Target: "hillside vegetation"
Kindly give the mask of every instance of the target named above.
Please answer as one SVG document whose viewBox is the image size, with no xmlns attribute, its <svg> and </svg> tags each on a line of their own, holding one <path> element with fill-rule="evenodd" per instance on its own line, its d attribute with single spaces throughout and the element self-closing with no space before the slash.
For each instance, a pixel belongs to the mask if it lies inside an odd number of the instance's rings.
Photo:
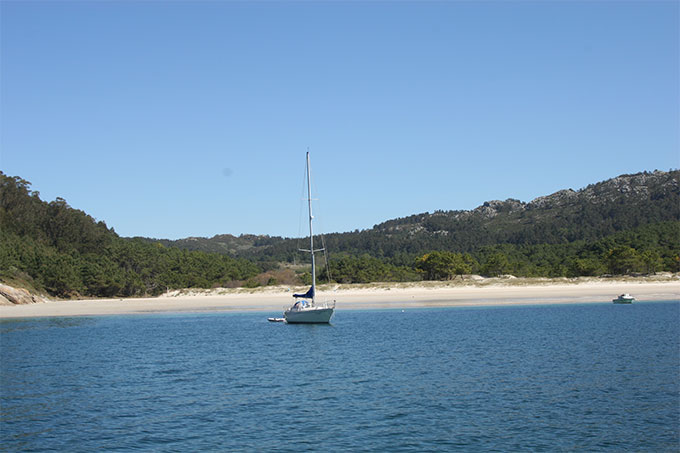
<svg viewBox="0 0 680 453">
<path fill-rule="evenodd" d="M 137 296 L 160 293 L 172 288 L 224 286 L 236 286 L 261 272 L 260 268 L 251 261 L 233 258 L 222 254 L 189 251 L 137 239 L 122 239 L 102 221 L 98 222 L 84 212 L 71 208 L 61 197 L 50 203 L 42 201 L 38 192 L 30 190 L 30 183 L 18 177 L 9 177 L 0 172 L 0 279 L 7 283 L 62 297 L 95 296 Z"/>
<path fill-rule="evenodd" d="M 490 201 L 471 211 L 439 211 L 386 221 L 367 230 L 325 235 L 325 245 L 332 252 L 327 267 L 322 259 L 320 278 L 344 283 L 448 279 L 471 273 L 493 276 L 508 274 L 531 277 L 592 276 L 607 274 L 646 274 L 662 271 L 680 272 L 680 171 L 656 171 L 620 176 L 576 191 L 569 189 L 525 203 L 518 200 Z M 61 197 L 47 204 L 22 178 L 6 176 L 0 172 L 0 281 L 63 297 L 92 296 L 141 296 L 178 288 L 228 286 L 307 282 L 310 278 L 298 265 L 294 273 L 289 264 L 306 258 L 297 252 L 298 240 L 256 235 L 221 235 L 210 238 L 189 238 L 176 241 L 120 237 L 105 224 L 70 206 Z"/>
<path fill-rule="evenodd" d="M 662 270 L 677 272 L 680 243 L 680 171 L 657 171 L 620 176 L 576 191 L 568 189 L 524 203 L 518 200 L 490 201 L 471 211 L 436 211 L 387 221 L 367 230 L 325 235 L 325 242 L 330 253 L 330 278 L 343 282 L 400 281 L 433 278 L 451 278 L 458 274 L 479 273 L 491 276 L 508 273 L 519 276 L 569 276 L 638 273 L 651 273 Z M 163 243 L 189 249 L 223 251 L 262 262 L 289 262 L 306 258 L 297 254 L 298 240 L 264 236 L 240 236 L 221 235 L 210 238 L 191 238 Z"/>
</svg>

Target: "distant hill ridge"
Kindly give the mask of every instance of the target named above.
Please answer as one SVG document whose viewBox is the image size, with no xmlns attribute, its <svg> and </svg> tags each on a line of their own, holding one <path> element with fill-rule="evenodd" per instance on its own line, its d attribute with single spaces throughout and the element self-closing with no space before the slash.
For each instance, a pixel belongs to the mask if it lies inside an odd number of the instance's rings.
<svg viewBox="0 0 680 453">
<path fill-rule="evenodd" d="M 680 197 L 679 170 L 664 172 L 659 170 L 652 172 L 646 172 L 629 175 L 624 175 L 591 185 L 577 191 L 570 189 L 561 190 L 549 195 L 538 197 L 527 203 L 511 198 L 504 201 L 498 200 L 487 201 L 480 206 L 472 210 L 462 211 L 437 211 L 433 214 L 425 213 L 403 218 L 389 220 L 373 227 L 374 229 L 385 230 L 396 225 L 413 223 L 418 224 L 429 218 L 441 216 L 461 220 L 469 218 L 492 218 L 500 214 L 514 214 L 530 211 L 541 210 L 546 211 L 554 209 L 572 208 L 576 205 L 598 205 L 603 206 L 608 204 L 635 203 L 650 201 L 655 202 L 665 198 Z"/>
<path fill-rule="evenodd" d="M 265 248 L 271 244 L 285 240 L 284 238 L 275 236 L 244 234 L 239 236 L 235 236 L 230 234 L 220 234 L 209 238 L 203 237 L 190 237 L 176 240 L 162 239 L 138 238 L 150 242 L 158 242 L 169 247 L 176 247 L 188 250 L 198 250 L 207 252 L 240 255 L 247 255 L 255 249 Z"/>
<path fill-rule="evenodd" d="M 417 254 L 432 250 L 472 251 L 482 246 L 496 244 L 557 244 L 583 240 L 595 240 L 611 234 L 655 223 L 680 219 L 680 170 L 665 171 L 658 171 L 623 175 L 590 185 L 577 191 L 570 189 L 561 190 L 549 195 L 538 197 L 528 203 L 513 199 L 488 201 L 473 210 L 456 210 L 425 213 L 385 221 L 367 230 L 344 233 L 332 233 L 325 236 L 328 247 L 335 253 L 367 254 L 378 257 L 397 258 L 397 262 L 405 262 Z M 244 235 L 238 237 L 230 235 L 218 235 L 211 238 L 187 238 L 174 241 L 162 240 L 165 245 L 189 249 L 225 253 L 265 260 L 291 260 L 297 246 L 297 240 L 279 237 Z"/>
<path fill-rule="evenodd" d="M 524 203 L 518 200 L 490 201 L 471 211 L 438 211 L 387 221 L 366 230 L 325 235 L 325 243 L 332 256 L 321 264 L 320 278 L 344 283 L 446 279 L 465 274 L 535 276 L 539 277 L 650 274 L 659 271 L 680 272 L 680 171 L 626 174 L 576 191 L 565 190 Z M 29 181 L 0 174 L 0 281 L 10 286 L 67 298 L 86 296 L 117 297 L 156 295 L 171 289 L 196 287 L 273 285 L 280 281 L 303 284 L 311 278 L 304 266 L 280 266 L 285 262 L 301 264 L 297 250 L 299 239 L 249 235 L 219 235 L 212 238 L 189 238 L 177 241 L 119 237 L 114 230 L 58 198 L 50 203 L 41 200 L 37 191 L 31 190 Z"/>
</svg>

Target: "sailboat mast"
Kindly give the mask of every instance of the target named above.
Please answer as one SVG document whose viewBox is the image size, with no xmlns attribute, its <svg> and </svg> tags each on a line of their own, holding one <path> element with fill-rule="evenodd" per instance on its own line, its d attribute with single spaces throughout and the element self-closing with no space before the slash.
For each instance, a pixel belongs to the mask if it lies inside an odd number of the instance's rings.
<svg viewBox="0 0 680 453">
<path fill-rule="evenodd" d="M 315 295 L 316 292 L 315 287 L 316 276 L 314 248 L 313 237 L 313 229 L 312 222 L 313 218 L 312 209 L 311 182 L 311 176 L 310 161 L 309 150 L 306 154 L 307 168 L 308 198 L 309 224 L 310 243 L 311 263 L 312 291 L 312 306 L 314 305 Z"/>
</svg>

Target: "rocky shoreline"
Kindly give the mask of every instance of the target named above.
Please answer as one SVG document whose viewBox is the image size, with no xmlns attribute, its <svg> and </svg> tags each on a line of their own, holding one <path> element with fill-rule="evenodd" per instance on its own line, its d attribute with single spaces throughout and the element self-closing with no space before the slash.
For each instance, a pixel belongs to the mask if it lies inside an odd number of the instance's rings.
<svg viewBox="0 0 680 453">
<path fill-rule="evenodd" d="M 22 305 L 36 303 L 41 303 L 47 301 L 44 297 L 33 294 L 27 290 L 22 288 L 15 288 L 4 284 L 0 284 L 0 305 Z"/>
</svg>

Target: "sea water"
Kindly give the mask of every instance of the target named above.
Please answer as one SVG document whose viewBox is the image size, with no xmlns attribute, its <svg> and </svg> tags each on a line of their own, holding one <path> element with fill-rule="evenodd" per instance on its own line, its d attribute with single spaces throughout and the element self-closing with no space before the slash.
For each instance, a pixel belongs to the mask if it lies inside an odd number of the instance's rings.
<svg viewBox="0 0 680 453">
<path fill-rule="evenodd" d="M 680 447 L 680 302 L 560 305 L 369 311 L 346 311 L 339 307 L 331 325 L 290 325 L 266 322 L 274 313 L 227 313 L 27 319 L 0 322 L 1 392 L 0 449 L 8 451 L 270 451 L 677 451 Z"/>
</svg>

